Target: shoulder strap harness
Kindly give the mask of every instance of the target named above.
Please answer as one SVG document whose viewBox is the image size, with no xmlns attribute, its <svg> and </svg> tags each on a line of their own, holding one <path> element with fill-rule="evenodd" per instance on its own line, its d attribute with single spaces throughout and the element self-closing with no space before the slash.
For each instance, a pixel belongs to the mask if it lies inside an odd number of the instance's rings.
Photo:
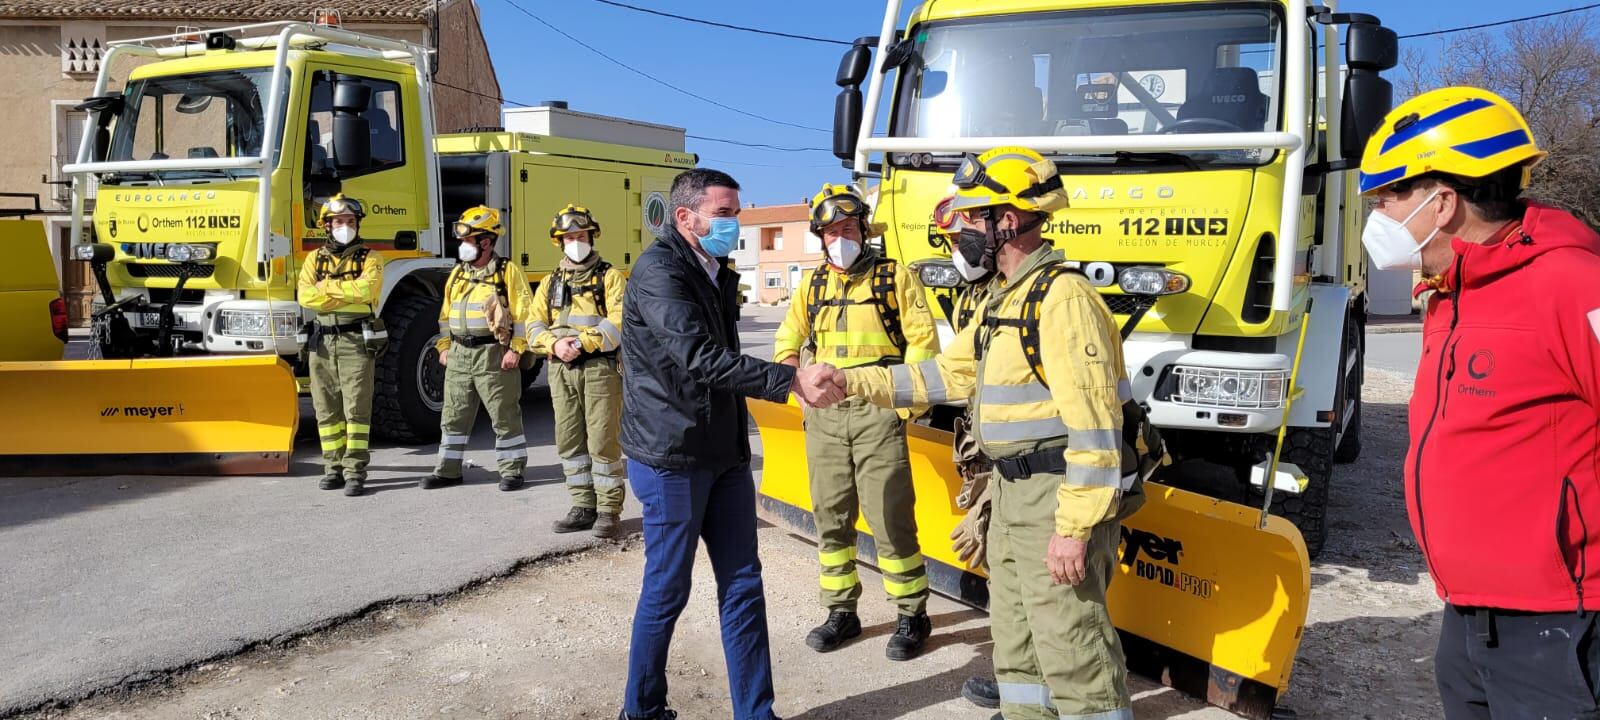
<svg viewBox="0 0 1600 720">
<path fill-rule="evenodd" d="M 904 335 L 900 320 L 896 280 L 896 262 L 882 257 L 874 264 L 870 281 L 871 302 L 875 307 L 884 330 L 894 346 L 903 356 L 908 343 Z M 858 301 L 840 298 L 824 298 L 828 285 L 829 271 L 825 265 L 819 265 L 813 269 L 805 301 L 809 327 L 813 328 L 807 345 L 814 348 L 816 320 L 821 308 L 827 306 L 843 307 L 862 303 Z"/>
<path fill-rule="evenodd" d="M 567 305 L 567 301 L 576 294 L 590 293 L 596 305 L 598 315 L 603 317 L 607 315 L 607 304 L 605 288 L 605 277 L 613 266 L 601 259 L 592 270 L 592 282 L 582 285 L 572 285 L 569 280 L 576 272 L 557 269 L 553 274 L 559 278 L 559 282 L 547 295 L 547 303 L 551 316 L 555 317 L 559 308 Z M 564 297 L 555 297 L 558 292 L 563 293 Z"/>
<path fill-rule="evenodd" d="M 313 260 L 315 280 L 319 282 L 325 279 L 343 279 L 359 277 L 363 271 L 366 260 L 371 251 L 369 247 L 360 247 L 352 255 L 353 265 L 342 271 L 336 271 L 338 260 L 334 254 L 326 252 L 318 252 Z"/>
</svg>

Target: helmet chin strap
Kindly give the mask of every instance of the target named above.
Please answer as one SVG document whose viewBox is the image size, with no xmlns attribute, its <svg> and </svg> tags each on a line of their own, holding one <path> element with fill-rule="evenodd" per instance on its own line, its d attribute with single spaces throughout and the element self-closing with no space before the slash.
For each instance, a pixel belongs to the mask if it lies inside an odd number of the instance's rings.
<svg viewBox="0 0 1600 720">
<path fill-rule="evenodd" d="M 1049 217 L 1043 213 L 1035 213 L 1033 217 L 1013 229 L 998 229 L 999 215 L 991 206 L 986 212 L 987 237 L 985 259 L 991 271 L 995 270 L 994 262 L 1000 247 L 1020 236 L 1026 234 L 1043 225 Z"/>
</svg>

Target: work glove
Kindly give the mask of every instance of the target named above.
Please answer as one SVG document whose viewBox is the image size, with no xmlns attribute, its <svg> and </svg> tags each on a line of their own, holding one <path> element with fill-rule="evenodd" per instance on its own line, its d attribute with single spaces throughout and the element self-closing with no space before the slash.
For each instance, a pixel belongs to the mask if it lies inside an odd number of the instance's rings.
<svg viewBox="0 0 1600 720">
<path fill-rule="evenodd" d="M 981 448 L 969 429 L 970 421 L 966 415 L 956 419 L 953 424 L 953 461 L 962 477 L 962 484 L 955 498 L 958 508 L 969 510 L 975 506 L 976 497 L 987 485 L 992 468 L 992 464 L 982 452 Z"/>
<path fill-rule="evenodd" d="M 973 506 L 950 534 L 953 553 L 970 568 L 982 568 L 987 571 L 987 533 L 989 526 L 992 508 L 989 485 L 985 483 L 974 500 Z"/>
<path fill-rule="evenodd" d="M 498 343 L 509 347 L 513 338 L 513 319 L 510 311 L 497 295 L 491 295 L 484 303 L 484 311 L 485 319 Z"/>
</svg>

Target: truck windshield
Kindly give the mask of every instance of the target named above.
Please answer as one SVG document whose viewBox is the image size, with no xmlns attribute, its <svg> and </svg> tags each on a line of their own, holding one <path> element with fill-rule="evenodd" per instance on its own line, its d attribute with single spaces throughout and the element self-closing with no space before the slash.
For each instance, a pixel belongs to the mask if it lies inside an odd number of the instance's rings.
<svg viewBox="0 0 1600 720">
<path fill-rule="evenodd" d="M 898 104 L 891 134 L 898 137 L 1106 136 L 1106 153 L 1057 154 L 1059 160 L 1087 162 L 1116 158 L 1117 136 L 1149 134 L 1256 132 L 1280 127 L 1280 19 L 1267 8 L 1203 6 L 1191 9 L 1093 10 L 973 19 L 926 25 L 915 31 L 912 57 L 902 69 Z M 1184 163 L 1262 163 L 1273 157 L 1270 150 L 1187 152 Z"/>
<path fill-rule="evenodd" d="M 264 131 L 265 106 L 272 75 L 270 67 L 196 74 L 154 77 L 131 82 L 124 93 L 125 108 L 115 123 L 109 161 L 158 160 L 181 158 L 220 158 L 257 156 L 261 150 Z M 219 170 L 161 170 L 162 177 L 216 175 L 224 172 Z M 233 174 L 254 174 L 254 170 L 229 170 Z"/>
</svg>

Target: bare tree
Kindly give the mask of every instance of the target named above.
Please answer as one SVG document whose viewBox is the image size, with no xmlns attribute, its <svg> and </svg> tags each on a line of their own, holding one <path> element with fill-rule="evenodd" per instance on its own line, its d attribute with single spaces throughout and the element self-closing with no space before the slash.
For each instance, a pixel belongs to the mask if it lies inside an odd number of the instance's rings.
<svg viewBox="0 0 1600 720">
<path fill-rule="evenodd" d="M 1528 195 L 1569 209 L 1593 226 L 1600 227 L 1600 32 L 1591 17 L 1579 15 L 1513 25 L 1500 36 L 1480 31 L 1451 36 L 1433 63 L 1417 47 L 1406 50 L 1399 86 L 1405 98 L 1430 88 L 1451 85 L 1477 86 L 1496 92 L 1518 107 L 1532 126 L 1536 140 L 1551 155 L 1534 170 Z"/>
</svg>

